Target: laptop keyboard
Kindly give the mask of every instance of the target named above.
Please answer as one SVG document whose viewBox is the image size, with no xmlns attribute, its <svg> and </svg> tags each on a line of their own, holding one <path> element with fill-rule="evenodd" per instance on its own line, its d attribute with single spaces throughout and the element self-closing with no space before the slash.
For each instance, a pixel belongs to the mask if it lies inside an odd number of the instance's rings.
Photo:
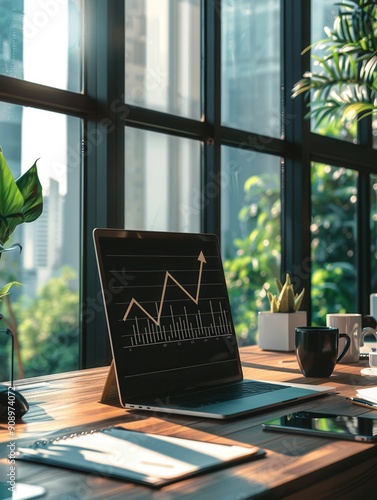
<svg viewBox="0 0 377 500">
<path fill-rule="evenodd" d="M 243 381 L 243 382 L 210 389 L 175 398 L 171 398 L 171 402 L 178 403 L 183 406 L 186 405 L 192 408 L 197 408 L 211 404 L 221 403 L 248 397 L 253 395 L 264 394 L 269 392 L 287 388 L 287 386 L 265 382 L 253 381 Z"/>
</svg>

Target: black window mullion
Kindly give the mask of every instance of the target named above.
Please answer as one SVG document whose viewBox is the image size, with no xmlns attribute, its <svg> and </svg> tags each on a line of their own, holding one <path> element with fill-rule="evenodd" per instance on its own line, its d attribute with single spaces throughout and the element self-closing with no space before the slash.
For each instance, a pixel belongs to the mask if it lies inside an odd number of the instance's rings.
<svg viewBox="0 0 377 500">
<path fill-rule="evenodd" d="M 87 80 L 84 91 L 98 103 L 96 116 L 92 119 L 87 120 L 84 137 L 84 160 L 83 235 L 84 243 L 82 300 L 83 304 L 82 325 L 81 362 L 83 368 L 108 364 L 111 359 L 99 282 L 96 263 L 92 238 L 93 227 L 122 227 L 124 222 L 124 107 L 120 106 L 124 85 L 124 4 L 115 0 L 104 1 L 95 0 L 86 4 L 87 27 L 86 40 L 86 70 Z"/>
<path fill-rule="evenodd" d="M 58 112 L 80 117 L 94 117 L 96 109 L 96 102 L 87 95 L 83 95 L 78 93 L 51 87 L 11 77 L 0 75 L 0 100 L 6 102 L 22 106 L 28 106 L 53 112 Z"/>
<path fill-rule="evenodd" d="M 125 2 L 117 0 L 107 1 L 109 5 L 108 38 L 108 87 L 106 111 L 106 120 L 101 127 L 103 132 L 107 137 L 109 147 L 107 158 L 109 207 L 108 222 L 109 227 L 124 227 L 124 198 L 125 144 L 124 111 L 121 104 L 124 95 L 125 81 Z"/>
<path fill-rule="evenodd" d="M 291 90 L 296 82 L 300 79 L 308 62 L 308 57 L 301 56 L 301 50 L 310 44 L 310 2 L 297 2 L 297 0 L 282 0 L 282 24 L 283 100 L 284 105 L 283 120 L 284 139 L 290 146 L 289 150 L 291 154 L 283 157 L 281 186 L 282 194 L 282 248 L 281 271 L 283 276 L 286 272 L 290 272 L 297 286 L 306 289 L 302 309 L 307 310 L 309 318 L 311 313 L 310 292 L 310 230 L 311 202 L 309 149 L 310 123 L 303 118 L 305 112 L 302 98 L 291 99 Z"/>
<path fill-rule="evenodd" d="M 203 144 L 202 203 L 202 231 L 207 232 L 213 232 L 220 237 L 221 229 L 221 185 L 220 181 L 221 167 L 221 93 L 221 1 L 217 0 L 211 2 L 203 0 L 202 5 L 203 24 L 204 28 L 202 41 L 203 58 L 204 62 L 203 69 L 204 82 L 203 89 L 203 110 L 208 133 L 205 138 Z"/>
<path fill-rule="evenodd" d="M 327 162 L 333 165 L 343 166 L 347 168 L 356 169 L 365 172 L 376 172 L 377 158 L 377 150 L 373 150 L 370 145 L 369 147 L 365 144 L 356 144 L 329 137 L 323 136 L 314 133 L 310 135 L 310 144 L 311 156 L 314 161 L 323 162 Z"/>
<path fill-rule="evenodd" d="M 180 116 L 154 110 L 139 107 L 127 104 L 119 105 L 119 109 L 124 116 L 126 125 L 145 130 L 173 135 L 190 139 L 196 139 L 201 140 L 205 137 L 210 136 L 212 132 L 212 128 L 207 123 Z"/>
<path fill-rule="evenodd" d="M 108 349 L 103 335 L 101 336 L 101 330 L 106 331 L 105 316 L 100 317 L 101 299 L 99 280 L 97 275 L 93 271 L 96 267 L 96 261 L 93 246 L 93 242 L 90 229 L 97 226 L 106 225 L 107 202 L 106 187 L 106 172 L 101 172 L 98 166 L 106 160 L 105 144 L 90 147 L 88 139 L 96 136 L 97 120 L 98 109 L 96 115 L 85 122 L 84 134 L 83 197 L 82 203 L 83 207 L 83 252 L 81 298 L 82 304 L 80 350 L 80 368 L 87 368 L 106 363 L 107 359 L 106 353 Z M 84 92 L 92 98 L 97 101 L 99 90 L 97 84 L 98 65 L 102 62 L 98 56 L 96 31 L 98 23 L 98 18 L 101 14 L 101 6 L 97 7 L 98 1 L 85 4 L 85 18 L 86 22 L 84 64 Z M 102 200 L 103 208 L 102 213 L 99 212 L 98 199 Z M 106 36 L 101 27 L 99 35 Z"/>
</svg>

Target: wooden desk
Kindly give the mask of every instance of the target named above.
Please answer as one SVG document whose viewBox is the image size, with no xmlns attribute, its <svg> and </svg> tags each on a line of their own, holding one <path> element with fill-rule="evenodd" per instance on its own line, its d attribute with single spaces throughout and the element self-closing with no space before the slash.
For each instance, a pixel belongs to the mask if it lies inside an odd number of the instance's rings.
<svg viewBox="0 0 377 500">
<path fill-rule="evenodd" d="M 192 498 L 196 500 L 207 499 L 285 498 L 290 499 L 337 499 L 358 498 L 364 493 L 367 498 L 376 498 L 375 480 L 377 476 L 377 446 L 360 443 L 262 431 L 261 423 L 268 418 L 296 410 L 311 409 L 355 415 L 369 411 L 345 401 L 345 396 L 354 394 L 356 388 L 377 385 L 377 378 L 360 375 L 360 370 L 367 365 L 366 361 L 353 365 L 338 365 L 329 379 L 305 379 L 300 373 L 294 354 L 263 352 L 256 347 L 243 347 L 241 351 L 245 378 L 332 385 L 337 387 L 337 393 L 312 400 L 229 421 L 206 420 L 189 417 L 126 412 L 122 409 L 97 403 L 104 383 L 108 368 L 99 368 L 30 379 L 17 386 L 28 400 L 31 406 L 22 423 L 17 424 L 17 439 L 32 441 L 52 432 L 65 433 L 69 430 L 99 428 L 114 424 L 137 430 L 226 443 L 245 443 L 262 447 L 267 453 L 265 458 L 179 482 L 159 490 L 94 475 L 64 470 L 59 468 L 22 462 L 17 462 L 17 481 L 46 486 L 48 492 L 47 499 L 151 499 L 156 500 Z M 9 436 L 6 426 L 2 424 L 0 437 L 4 451 Z M 30 385 L 31 389 L 22 388 L 24 383 Z M 6 462 L 2 459 L 4 472 Z"/>
</svg>

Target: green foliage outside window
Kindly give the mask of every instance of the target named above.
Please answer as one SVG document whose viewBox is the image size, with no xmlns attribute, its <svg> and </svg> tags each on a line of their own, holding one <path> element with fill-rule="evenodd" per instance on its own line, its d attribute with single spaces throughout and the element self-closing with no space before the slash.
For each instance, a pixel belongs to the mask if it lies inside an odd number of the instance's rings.
<svg viewBox="0 0 377 500">
<path fill-rule="evenodd" d="M 311 293 L 313 325 L 325 325 L 327 313 L 342 312 L 355 312 L 356 296 L 356 269 L 355 260 L 356 220 L 356 173 L 350 170 L 319 164 L 312 164 L 312 253 L 311 272 L 312 288 Z M 231 305 L 238 341 L 240 345 L 257 343 L 257 311 L 270 310 L 264 287 L 274 287 L 274 277 L 280 275 L 280 188 L 278 176 L 266 175 L 249 177 L 244 186 L 244 205 L 239 214 L 240 223 L 248 225 L 248 235 L 244 239 L 239 238 L 234 241 L 234 255 L 228 255 L 224 262 Z"/>
<path fill-rule="evenodd" d="M 238 340 L 240 344 L 256 344 L 257 322 L 257 310 L 268 310 L 269 306 L 264 287 L 266 283 L 274 284 L 274 277 L 280 275 L 280 191 L 279 176 L 267 174 L 263 174 L 259 176 L 252 176 L 245 182 L 244 191 L 244 205 L 239 214 L 240 225 L 248 227 L 246 238 L 237 238 L 234 242 L 234 254 L 226 256 L 224 263 L 230 300 Z"/>
<path fill-rule="evenodd" d="M 342 168 L 337 168 L 321 164 L 312 164 L 312 225 L 311 229 L 312 239 L 312 270 L 311 274 L 312 288 L 311 296 L 312 302 L 312 324 L 325 325 L 327 313 L 349 313 L 356 312 L 356 285 L 357 281 L 356 256 L 356 223 L 357 191 L 356 187 L 357 175 L 354 171 Z"/>
<path fill-rule="evenodd" d="M 22 296 L 12 304 L 12 309 L 17 320 L 17 326 L 21 347 L 23 367 L 25 377 L 56 373 L 78 369 L 79 363 L 77 349 L 77 338 L 79 334 L 79 294 L 71 288 L 70 283 L 76 278 L 74 270 L 64 266 L 58 276 L 51 278 L 47 284 L 43 287 L 34 299 Z M 0 380 L 9 380 L 9 339 L 5 335 L 0 340 Z M 15 378 L 18 378 L 18 366 L 16 361 L 15 372 Z"/>
</svg>

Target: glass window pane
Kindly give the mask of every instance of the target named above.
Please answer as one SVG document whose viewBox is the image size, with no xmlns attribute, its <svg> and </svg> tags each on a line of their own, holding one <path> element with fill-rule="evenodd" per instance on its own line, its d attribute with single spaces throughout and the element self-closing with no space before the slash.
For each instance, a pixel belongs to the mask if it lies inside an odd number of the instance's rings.
<svg viewBox="0 0 377 500">
<path fill-rule="evenodd" d="M 280 77 L 281 64 L 280 57 L 280 0 L 226 0 L 222 5 L 222 32 L 222 91 L 222 123 L 228 126 L 278 138 L 281 136 L 281 100 Z"/>
<path fill-rule="evenodd" d="M 125 138 L 126 149 L 125 156 L 125 228 L 134 229 L 184 231 L 196 232 L 200 231 L 201 209 L 200 182 L 201 177 L 200 158 L 200 143 L 190 140 L 126 127 Z"/>
<path fill-rule="evenodd" d="M 312 318 L 313 324 L 325 325 L 327 313 L 344 313 L 356 312 L 357 284 L 357 264 L 356 255 L 357 227 L 357 172 L 351 170 L 318 163 L 312 163 L 312 211 L 311 234 L 312 274 L 311 282 L 312 286 Z"/>
<path fill-rule="evenodd" d="M 324 30 L 327 27 L 333 29 L 335 19 L 339 12 L 339 4 L 338 0 L 312 0 L 311 9 L 311 43 L 317 42 L 327 37 L 327 35 Z M 350 142 L 356 142 L 357 138 L 357 121 L 353 119 L 352 123 L 344 124 L 340 119 L 334 120 L 324 119 L 318 124 L 312 118 L 311 125 L 312 131 L 322 135 L 339 139 Z M 315 47 L 310 54 L 321 57 L 329 54 L 326 48 Z M 318 73 L 320 69 L 318 62 L 311 58 L 311 71 Z M 329 67 L 333 67 L 332 61 L 329 61 Z M 313 92 L 310 99 L 315 100 Z M 333 90 L 339 92 L 339 86 Z M 331 99 L 332 95 L 330 92 L 328 99 Z M 321 73 L 325 72 L 321 68 Z"/>
<path fill-rule="evenodd" d="M 372 120 L 372 145 L 373 149 L 377 149 L 377 121 L 374 117 Z"/>
<path fill-rule="evenodd" d="M 58 88 L 81 92 L 81 45 L 82 41 L 81 20 L 81 0 L 3 0 L 0 5 L 0 74 Z"/>
<path fill-rule="evenodd" d="M 7 120 L 0 120 L 0 134 L 4 156 L 16 179 L 37 161 L 38 174 L 43 188 L 44 207 L 42 215 L 36 221 L 19 225 L 6 244 L 21 243 L 22 253 L 15 251 L 3 253 L 0 260 L 0 287 L 13 280 L 21 282 L 23 286 L 12 286 L 9 296 L 0 303 L 0 311 L 5 317 L 0 322 L 0 328 L 6 325 L 12 330 L 21 347 L 17 352 L 15 378 L 28 377 L 79 369 L 79 281 L 80 236 L 81 120 L 65 115 L 0 103 L 0 116 L 7 116 Z M 4 335 L 0 337 L 0 381 L 9 379 L 10 341 Z"/>
<path fill-rule="evenodd" d="M 126 1 L 125 6 L 126 21 L 125 102 L 131 104 L 191 118 L 199 119 L 201 115 L 200 102 L 201 37 L 200 20 L 200 0 L 135 0 L 131 2 Z"/>
<path fill-rule="evenodd" d="M 222 147 L 222 172 L 221 183 L 222 189 L 221 218 L 222 222 L 221 243 L 233 318 L 239 344 L 255 344 L 257 340 L 257 310 L 268 310 L 269 306 L 264 287 L 274 286 L 274 278 L 280 276 L 281 235 L 280 212 L 280 158 L 234 148 Z"/>
</svg>

